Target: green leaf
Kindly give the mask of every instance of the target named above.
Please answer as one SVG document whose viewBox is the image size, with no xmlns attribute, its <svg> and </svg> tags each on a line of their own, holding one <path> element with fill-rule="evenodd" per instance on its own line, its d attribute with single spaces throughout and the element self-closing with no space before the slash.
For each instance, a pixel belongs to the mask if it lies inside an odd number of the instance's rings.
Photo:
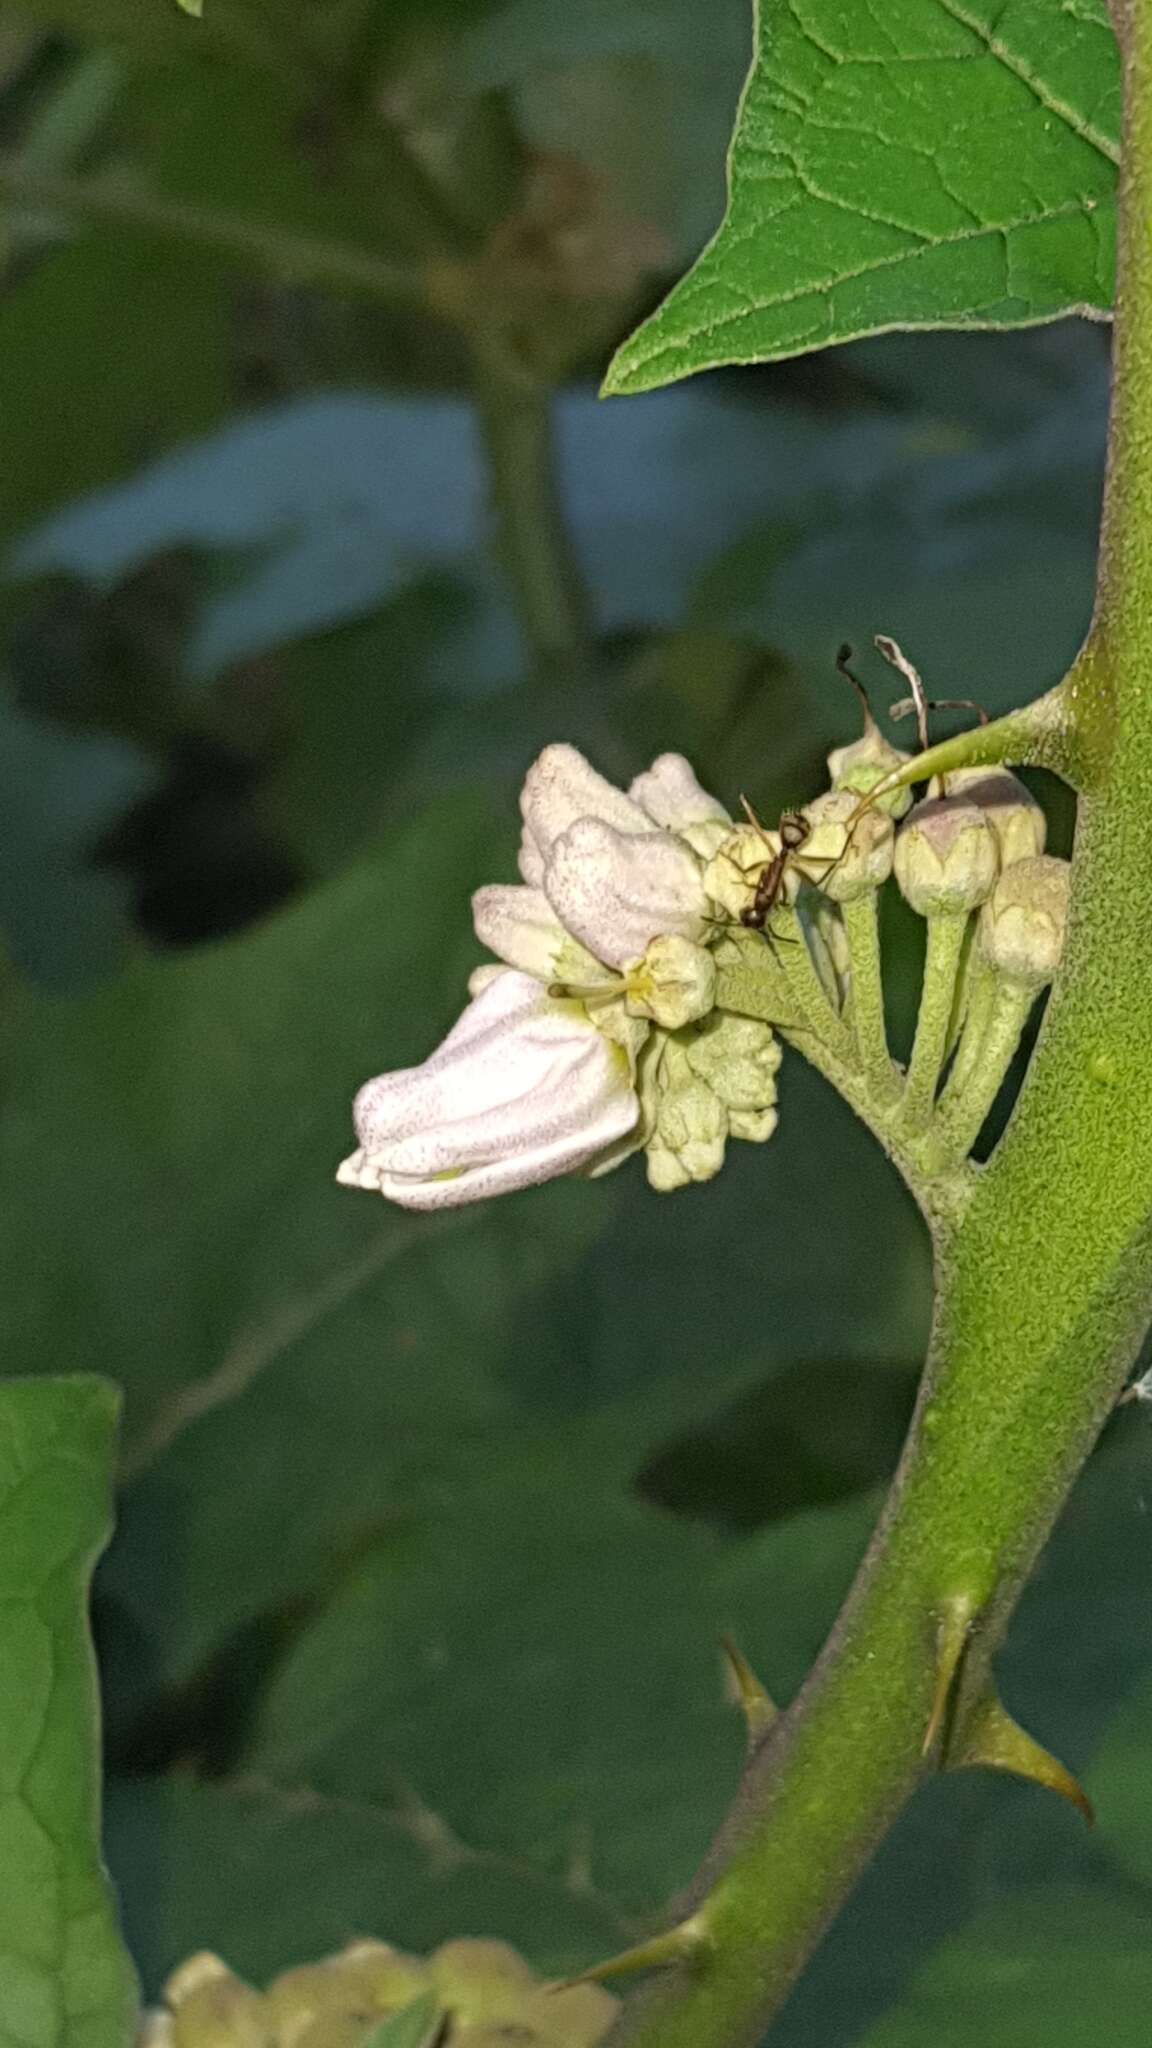
<svg viewBox="0 0 1152 2048">
<path fill-rule="evenodd" d="M 1101 1883 L 1097 1888 L 1046 1887 L 996 1907 L 942 1946 L 912 1984 L 898 2011 L 866 2032 L 862 2048 L 999 2048 L 1097 2048 L 1105 2040 L 1114 2048 L 1144 2048 L 1152 1999 L 1152 1940 L 1147 1905 Z"/>
<path fill-rule="evenodd" d="M 429 1992 L 416 2000 L 402 2011 L 385 2020 L 366 2037 L 360 2048 L 427 2048 L 437 2029 L 440 2016 L 435 1992 Z"/>
<path fill-rule="evenodd" d="M 1072 7 L 1050 0 L 814 0 L 762 0 L 754 57 L 731 149 L 729 205 L 722 228 L 694 268 L 615 356 L 604 387 L 608 393 L 638 392 L 706 368 L 787 356 L 892 327 L 1015 326 L 1052 319 L 1069 310 L 1108 312 L 1114 281 L 1114 192 L 1119 130 L 1118 59 L 1103 0 Z"/>
<path fill-rule="evenodd" d="M 455 1837 L 414 1801 L 343 1800 L 260 1782 L 253 1774 L 222 1782 L 197 1781 L 186 1774 L 151 1780 L 111 1781 L 108 1798 L 107 1846 L 110 1863 L 121 1876 L 127 1937 L 151 1996 L 189 1952 L 207 1946 L 259 1984 L 308 1957 L 338 1951 L 351 1937 L 376 1936 L 422 1954 L 465 1930 L 511 1941 L 528 1952 L 542 1972 L 561 1977 L 619 1946 L 627 1932 L 614 1908 L 574 1875 L 558 1875 Z"/>
<path fill-rule="evenodd" d="M 284 1663 L 247 1754 L 248 1767 L 270 1782 L 394 1808 L 406 1791 L 464 1840 L 560 1876 L 579 1859 L 598 1892 L 627 1916 L 651 1911 L 689 1875 L 734 1788 L 744 1731 L 725 1693 L 718 1643 L 731 1632 L 773 1693 L 794 1691 L 834 1613 L 871 1521 L 871 1502 L 798 1516 L 739 1545 L 725 1544 L 636 1503 L 612 1478 L 614 1450 L 628 1419 L 608 1412 L 592 1426 L 539 1437 L 417 1516 L 394 1541 L 377 1547 Z"/>
<path fill-rule="evenodd" d="M 0 1383 L 0 1728 L 0 2048 L 126 2048 L 135 2007 L 134 1980 L 117 1933 L 98 1851 L 98 1708 L 86 1610 L 89 1572 L 109 1530 L 109 1479 L 118 1401 L 107 1381 L 78 1377 Z"/>
</svg>

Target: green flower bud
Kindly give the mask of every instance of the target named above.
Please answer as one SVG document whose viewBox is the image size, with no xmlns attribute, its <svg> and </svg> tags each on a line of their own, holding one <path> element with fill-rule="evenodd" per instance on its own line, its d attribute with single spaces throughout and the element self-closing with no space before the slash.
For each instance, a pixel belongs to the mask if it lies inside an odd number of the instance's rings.
<svg viewBox="0 0 1152 2048">
<path fill-rule="evenodd" d="M 688 1180 L 703 1181 L 714 1177 L 723 1164 L 728 1125 L 725 1107 L 707 1083 L 690 1073 L 684 1073 L 665 1092 L 658 1108 L 656 1142 L 676 1158 Z"/>
<path fill-rule="evenodd" d="M 890 744 L 882 735 L 875 723 L 869 722 L 861 739 L 831 752 L 826 758 L 833 791 L 848 791 L 859 797 L 867 795 L 888 775 L 908 761 L 912 756 Z M 876 808 L 895 820 L 904 816 L 912 802 L 912 789 L 900 788 L 879 799 Z"/>
<path fill-rule="evenodd" d="M 466 2023 L 453 2033 L 452 2040 L 460 2048 L 514 2048 L 568 2048 L 596 2048 L 606 2035 L 619 2010 L 619 2001 L 596 1985 L 577 1985 L 559 1991 L 541 1987 L 518 2010 L 508 2026 L 499 2021 L 477 2027 Z"/>
<path fill-rule="evenodd" d="M 464 1938 L 445 1943 L 427 1960 L 428 1979 L 453 2014 L 459 2028 L 517 2020 L 528 1997 L 537 1989 L 537 1981 L 530 1967 L 514 1948 L 502 1941 Z"/>
<path fill-rule="evenodd" d="M 370 2023 L 403 2009 L 429 1985 L 424 1963 L 377 1941 L 360 1941 L 335 1956 L 281 1973 L 268 1988 L 265 2001 L 274 2021 L 277 2048 L 358 2048 Z"/>
<path fill-rule="evenodd" d="M 860 813 L 858 799 L 847 790 L 829 792 L 806 807 L 804 815 L 813 829 L 792 858 L 795 869 L 835 902 L 849 902 L 880 887 L 892 872 L 894 833 L 891 817 L 879 807 Z"/>
<path fill-rule="evenodd" d="M 946 796 L 962 796 L 966 802 L 980 806 L 997 837 L 1002 871 L 1018 861 L 1043 854 L 1046 840 L 1046 818 L 1042 808 L 1019 779 L 1006 768 L 985 766 L 956 770 L 945 775 L 943 780 Z"/>
<path fill-rule="evenodd" d="M 234 1974 L 215 1953 L 198 1952 L 181 1964 L 164 1985 L 164 1996 L 172 2016 L 171 2040 L 174 2048 L 276 2048 L 273 2021 L 264 1998 Z"/>
<path fill-rule="evenodd" d="M 757 1020 L 714 1012 L 686 1048 L 685 1057 L 692 1073 L 704 1082 L 729 1112 L 757 1113 L 769 1110 L 776 1101 L 776 1076 L 781 1060 L 781 1048 L 770 1026 Z"/>
<path fill-rule="evenodd" d="M 1066 861 L 1042 855 L 1016 861 L 1004 871 L 980 916 L 979 943 L 983 956 L 1006 981 L 1038 991 L 1052 979 L 1061 956 L 1067 921 L 1070 869 Z"/>
<path fill-rule="evenodd" d="M 780 852 L 780 837 L 775 831 L 762 831 L 750 822 L 736 827 L 727 834 L 721 846 L 705 866 L 703 877 L 704 892 L 720 913 L 735 922 L 752 906 L 759 877 L 766 865 Z M 800 882 L 792 863 L 785 872 L 781 901 L 793 902 Z"/>
<path fill-rule="evenodd" d="M 774 1107 L 756 1111 L 728 1110 L 729 1137 L 752 1142 L 764 1142 L 774 1134 L 778 1124 L 778 1115 Z"/>
<path fill-rule="evenodd" d="M 678 1030 L 706 1016 L 714 1009 L 716 989 L 716 962 L 710 950 L 673 933 L 653 939 L 641 960 L 625 970 L 627 984 L 626 1009 L 631 1016 L 648 1019 L 668 1030 Z"/>
<path fill-rule="evenodd" d="M 900 890 L 913 909 L 923 916 L 966 914 L 986 900 L 995 885 L 1000 863 L 996 835 L 981 808 L 953 797 L 927 799 L 915 805 L 896 838 L 894 868 Z"/>
</svg>

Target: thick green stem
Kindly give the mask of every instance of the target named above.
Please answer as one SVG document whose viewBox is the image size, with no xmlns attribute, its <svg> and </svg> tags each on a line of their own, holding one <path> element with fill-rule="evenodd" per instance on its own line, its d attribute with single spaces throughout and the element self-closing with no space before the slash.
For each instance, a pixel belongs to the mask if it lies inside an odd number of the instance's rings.
<svg viewBox="0 0 1152 2048">
<path fill-rule="evenodd" d="M 851 954 L 852 1024 L 860 1063 L 870 1093 L 878 1103 L 890 1103 L 899 1092 L 899 1082 L 887 1042 L 878 924 L 878 892 L 870 889 L 866 894 L 842 905 L 842 916 Z"/>
<path fill-rule="evenodd" d="M 1152 0 L 1129 0 L 1121 15 L 1127 89 L 1113 419 L 1097 614 L 1089 644 L 1060 696 L 1059 718 L 1076 724 L 1067 745 L 1088 790 L 1079 819 L 1067 952 L 1016 1111 L 957 1228 L 937 1228 L 938 1308 L 925 1384 L 894 1491 L 836 1628 L 797 1700 L 777 1722 L 749 1765 L 740 1797 L 694 1888 L 695 1918 L 703 1936 L 692 1963 L 655 1977 L 626 2008 L 611 2048 L 753 2048 L 875 1845 L 923 1776 L 925 1741 L 949 1666 L 942 1661 L 949 1617 L 971 1616 L 953 1701 L 960 1730 L 989 1685 L 988 1664 L 1034 1560 L 1127 1373 L 1152 1309 L 1152 1123 L 1146 1109 L 1152 1062 L 1152 862 L 1148 853 L 1152 821 Z M 1016 723 L 1022 747 L 1033 741 L 1025 714 Z"/>
<path fill-rule="evenodd" d="M 926 956 L 916 1032 L 905 1088 L 902 1121 L 909 1132 L 925 1131 L 932 1117 L 938 1080 L 946 1051 L 960 963 L 968 921 L 965 914 L 941 913 L 928 918 Z"/>
</svg>

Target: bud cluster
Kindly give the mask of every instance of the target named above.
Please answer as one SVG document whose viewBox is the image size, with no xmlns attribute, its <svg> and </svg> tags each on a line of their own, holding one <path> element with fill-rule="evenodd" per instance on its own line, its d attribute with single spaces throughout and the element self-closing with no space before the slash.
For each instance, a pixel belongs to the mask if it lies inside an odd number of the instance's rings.
<svg viewBox="0 0 1152 2048">
<path fill-rule="evenodd" d="M 615 2017 L 619 2001 L 592 1983 L 553 1988 L 540 1981 L 516 1951 L 500 1941 L 462 1939 L 446 1943 L 426 1959 L 406 1954 L 376 1940 L 362 1940 L 321 1961 L 287 1970 L 260 1993 L 234 1974 L 218 1956 L 205 1952 L 189 1957 L 166 1982 L 163 2007 L 145 2016 L 138 2048 L 364 2048 L 385 2021 L 426 2000 L 428 2010 L 427 2039 L 448 2048 L 502 2048 L 513 2040 L 527 2048 L 596 2048 Z"/>
</svg>

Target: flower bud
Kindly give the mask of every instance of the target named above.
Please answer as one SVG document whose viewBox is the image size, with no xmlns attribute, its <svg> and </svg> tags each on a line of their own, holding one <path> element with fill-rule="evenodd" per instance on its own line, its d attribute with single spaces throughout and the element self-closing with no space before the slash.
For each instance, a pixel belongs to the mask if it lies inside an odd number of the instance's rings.
<svg viewBox="0 0 1152 2048">
<path fill-rule="evenodd" d="M 428 1960 L 428 1978 L 435 1989 L 461 2023 L 471 2025 L 483 2021 L 515 2021 L 525 2000 L 538 1985 L 530 1966 L 514 1948 L 502 1941 L 462 1937 L 445 1943 Z"/>
<path fill-rule="evenodd" d="M 234 1974 L 217 1955 L 200 1951 L 181 1964 L 164 1985 L 164 1996 L 172 2015 L 172 2048 L 273 2048 L 274 2034 L 265 1999 Z"/>
<path fill-rule="evenodd" d="M 746 823 L 732 828 L 704 868 L 703 879 L 704 893 L 720 914 L 737 923 L 754 902 L 758 880 L 765 867 L 780 852 L 781 842 L 777 833 Z M 790 864 L 783 876 L 780 901 L 792 903 L 798 891 L 799 878 Z"/>
<path fill-rule="evenodd" d="M 966 914 L 986 900 L 994 887 L 999 867 L 997 839 L 983 811 L 973 804 L 947 797 L 922 800 L 909 815 L 896 838 L 894 868 L 900 890 L 913 909 L 923 916 Z"/>
<path fill-rule="evenodd" d="M 997 838 L 1002 871 L 1017 861 L 1043 854 L 1046 840 L 1046 819 L 1043 809 L 1019 779 L 1006 768 L 982 766 L 951 771 L 943 777 L 945 795 L 960 796 L 983 810 Z"/>
<path fill-rule="evenodd" d="M 714 1013 L 686 1047 L 684 1056 L 692 1072 L 707 1085 L 730 1112 L 760 1112 L 769 1109 L 776 1101 L 776 1076 L 781 1060 L 781 1048 L 769 1024 L 725 1013 Z"/>
<path fill-rule="evenodd" d="M 651 1020 L 666 1030 L 678 1030 L 708 1015 L 714 1009 L 716 988 L 716 963 L 710 950 L 671 933 L 652 940 L 643 957 L 628 970 L 626 1006 L 629 1014 Z"/>
<path fill-rule="evenodd" d="M 634 779 L 629 789 L 629 797 L 642 807 L 655 824 L 680 836 L 704 859 L 710 858 L 731 828 L 731 820 L 723 805 L 704 791 L 688 761 L 681 755 L 669 753 L 657 757 L 650 769 Z"/>
<path fill-rule="evenodd" d="M 730 1110 L 728 1114 L 729 1135 L 734 1138 L 752 1142 L 763 1142 L 772 1136 L 778 1126 L 778 1114 L 774 1107 L 756 1111 Z"/>
<path fill-rule="evenodd" d="M 336 1174 L 342 1184 L 375 1190 L 406 1207 L 423 1210 L 457 1206 L 586 1168 L 634 1127 L 640 1114 L 627 1056 L 600 1031 L 580 1002 L 552 998 L 535 979 L 505 968 L 472 1001 L 440 1047 L 422 1066 L 379 1076 L 359 1090 L 354 1111 L 359 1147 Z"/>
<path fill-rule="evenodd" d="M 894 832 L 891 816 L 878 807 L 860 813 L 858 798 L 847 790 L 836 790 L 817 799 L 803 812 L 811 827 L 808 837 L 792 856 L 791 865 L 836 903 L 852 901 L 882 886 L 892 872 Z"/>
<path fill-rule="evenodd" d="M 268 1987 L 266 2003 L 274 2024 L 276 2048 L 360 2048 L 371 2022 L 400 2011 L 428 1988 L 427 1970 L 421 1961 L 377 1941 L 361 1941 L 319 1962 L 291 1969 L 278 1976 Z"/>
<path fill-rule="evenodd" d="M 649 1148 L 649 1180 L 656 1185 L 652 1172 L 652 1150 L 670 1155 L 682 1177 L 674 1185 L 711 1179 L 723 1165 L 728 1125 L 727 1113 L 717 1094 L 701 1079 L 692 1073 L 683 1058 L 668 1062 L 665 1069 L 672 1077 L 659 1102 L 653 1146 Z"/>
<path fill-rule="evenodd" d="M 833 791 L 848 791 L 859 797 L 867 795 L 888 775 L 905 764 L 912 756 L 888 743 L 874 722 L 870 722 L 861 738 L 853 743 L 833 750 L 826 758 Z M 899 819 L 907 813 L 912 801 L 912 790 L 905 787 L 893 791 L 878 800 L 875 809 L 885 812 L 890 818 Z"/>
<path fill-rule="evenodd" d="M 470 1939 L 447 1942 L 428 1961 L 428 1977 L 453 2015 L 452 2039 L 463 2048 L 500 2048 L 515 2041 L 525 2048 L 596 2048 L 618 2012 L 618 2001 L 592 1984 L 557 1989 L 543 1985 L 515 1950 L 500 1941 Z"/>
<path fill-rule="evenodd" d="M 572 825 L 552 846 L 545 875 L 545 894 L 565 928 L 603 962 L 618 968 L 643 956 L 652 938 L 671 933 L 693 940 L 701 939 L 708 927 L 708 906 L 701 880 L 700 863 L 687 846 L 672 834 L 648 830 L 641 835 L 627 834 L 589 817 Z"/>
<path fill-rule="evenodd" d="M 1017 861 L 1005 869 L 982 912 L 979 925 L 979 943 L 982 954 L 1002 978 L 1021 987 L 1038 990 L 1051 981 L 1061 956 L 1067 921 L 1070 868 L 1065 860 L 1039 855 Z"/>
</svg>

